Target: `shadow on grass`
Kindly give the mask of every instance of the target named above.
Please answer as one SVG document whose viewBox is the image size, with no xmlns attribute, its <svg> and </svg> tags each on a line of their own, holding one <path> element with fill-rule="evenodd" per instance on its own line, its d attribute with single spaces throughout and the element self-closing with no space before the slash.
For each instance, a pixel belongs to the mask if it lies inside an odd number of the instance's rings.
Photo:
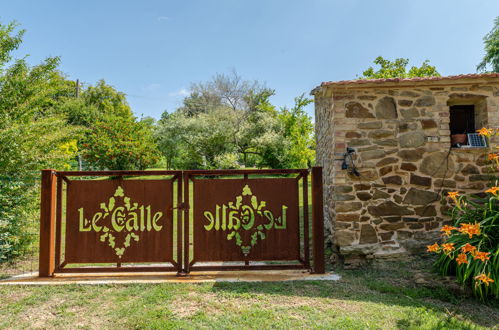
<svg viewBox="0 0 499 330">
<path fill-rule="evenodd" d="M 444 287 L 429 288 L 417 286 L 413 283 L 410 268 L 414 266 L 412 263 L 388 262 L 382 268 L 376 267 L 370 267 L 360 270 L 346 271 L 342 270 L 338 271 L 343 278 L 339 281 L 317 281 L 242 283 L 219 282 L 214 285 L 212 290 L 216 293 L 224 292 L 236 296 L 259 294 L 279 296 L 291 296 L 320 298 L 356 302 L 367 302 L 391 306 L 409 307 L 404 318 L 397 320 L 397 327 L 402 328 L 426 328 L 430 323 L 432 329 L 473 329 L 477 326 L 494 327 L 499 324 L 499 301 L 494 301 L 486 305 L 475 299 L 457 294 Z M 438 319 L 429 319 L 427 310 L 441 315 Z"/>
</svg>

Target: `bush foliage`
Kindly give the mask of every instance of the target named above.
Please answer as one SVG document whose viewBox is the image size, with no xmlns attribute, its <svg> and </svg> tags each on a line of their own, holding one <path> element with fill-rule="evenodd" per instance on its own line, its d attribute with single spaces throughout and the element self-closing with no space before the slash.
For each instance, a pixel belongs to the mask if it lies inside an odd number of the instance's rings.
<svg viewBox="0 0 499 330">
<path fill-rule="evenodd" d="M 168 168 L 177 169 L 194 169 L 205 168 L 212 169 L 245 167 L 290 168 L 301 168 L 311 166 L 315 156 L 314 129 L 312 121 L 305 111 L 305 107 L 313 101 L 303 96 L 295 98 L 294 107 L 277 109 L 269 100 L 274 94 L 273 90 L 266 88 L 255 82 L 244 81 L 235 72 L 231 75 L 216 75 L 212 81 L 191 86 L 191 93 L 183 100 L 183 106 L 172 113 L 165 112 L 156 127 L 156 135 L 160 151 L 166 159 Z"/>
<path fill-rule="evenodd" d="M 452 274 L 456 276 L 457 280 L 460 284 L 470 286 L 475 295 L 483 300 L 492 297 L 499 298 L 499 188 L 496 180 L 491 188 L 486 190 L 482 195 L 485 197 L 460 195 L 457 191 L 448 193 L 448 198 L 452 201 L 453 205 L 451 213 L 453 224 L 444 226 L 441 230 L 445 238 L 441 246 L 437 243 L 428 246 L 428 251 L 438 253 L 439 256 L 435 264 L 436 270 L 444 275 Z M 494 167 L 499 169 L 499 154 L 491 153 L 488 158 L 494 161 Z M 481 129 L 479 133 L 489 137 L 499 131 Z"/>
<path fill-rule="evenodd" d="M 409 59 L 405 58 L 398 58 L 393 61 L 386 59 L 381 56 L 379 56 L 372 62 L 380 67 L 376 70 L 375 68 L 371 67 L 364 71 L 361 78 L 366 79 L 375 79 L 398 78 L 410 78 L 419 77 L 440 76 L 435 66 L 430 65 L 429 60 L 425 60 L 420 67 L 413 66 L 407 71 L 407 66 L 409 63 Z"/>
</svg>

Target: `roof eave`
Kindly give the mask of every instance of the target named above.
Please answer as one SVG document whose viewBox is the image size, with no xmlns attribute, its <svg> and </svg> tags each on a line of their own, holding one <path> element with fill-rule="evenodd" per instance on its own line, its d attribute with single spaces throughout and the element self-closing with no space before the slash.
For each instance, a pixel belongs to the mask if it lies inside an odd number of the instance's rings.
<svg viewBox="0 0 499 330">
<path fill-rule="evenodd" d="M 404 79 L 396 78 L 365 80 L 353 80 L 330 82 L 324 82 L 319 86 L 313 89 L 311 93 L 312 95 L 316 95 L 320 91 L 340 89 L 359 89 L 382 88 L 406 88 L 432 86 L 455 86 L 462 85 L 485 84 L 499 84 L 499 73 L 491 73 L 487 74 L 476 74 L 452 76 L 420 78 Z"/>
</svg>

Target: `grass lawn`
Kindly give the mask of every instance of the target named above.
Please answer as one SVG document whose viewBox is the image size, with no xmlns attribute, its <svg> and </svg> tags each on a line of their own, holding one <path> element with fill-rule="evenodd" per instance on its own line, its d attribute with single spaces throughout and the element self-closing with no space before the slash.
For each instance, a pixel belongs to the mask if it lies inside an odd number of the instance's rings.
<svg viewBox="0 0 499 330">
<path fill-rule="evenodd" d="M 413 271 L 429 267 L 428 260 L 414 260 L 405 262 L 387 262 L 361 270 L 354 271 L 338 270 L 343 279 L 335 282 L 323 281 L 312 281 L 252 283 L 158 284 L 125 285 L 9 286 L 0 286 L 1 307 L 0 312 L 0 327 L 25 328 L 37 327 L 42 328 L 199 328 L 345 328 L 350 329 L 373 328 L 434 329 L 473 329 L 499 326 L 499 304 L 485 305 L 473 299 L 457 296 L 443 287 L 431 289 L 415 286 L 412 277 Z"/>
<path fill-rule="evenodd" d="M 135 328 L 329 328 L 354 329 L 374 328 L 429 329 L 460 329 L 499 328 L 499 301 L 486 305 L 476 300 L 455 294 L 445 287 L 427 288 L 415 284 L 413 276 L 415 271 L 431 269 L 430 260 L 415 259 L 407 262 L 386 262 L 377 264 L 361 270 L 336 270 L 343 278 L 339 281 L 312 281 L 248 283 L 158 284 L 37 286 L 0 286 L 0 328 L 118 328 L 122 329 Z M 36 271 L 36 261 L 27 258 L 25 268 Z M 8 269 L 0 268 L 0 276 L 9 274 Z"/>
</svg>

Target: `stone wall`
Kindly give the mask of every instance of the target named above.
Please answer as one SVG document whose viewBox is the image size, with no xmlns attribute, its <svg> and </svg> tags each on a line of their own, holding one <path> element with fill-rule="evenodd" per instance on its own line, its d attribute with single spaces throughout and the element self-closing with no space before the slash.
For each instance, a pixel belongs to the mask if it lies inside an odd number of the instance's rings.
<svg viewBox="0 0 499 330">
<path fill-rule="evenodd" d="M 325 214 L 329 236 L 337 256 L 343 258 L 347 266 L 375 257 L 390 257 L 412 253 L 419 253 L 425 245 L 439 238 L 439 228 L 448 221 L 445 197 L 447 191 L 476 192 L 483 191 L 491 176 L 492 169 L 486 158 L 489 148 L 460 149 L 450 148 L 450 105 L 475 104 L 477 126 L 499 127 L 499 89 L 497 84 L 453 83 L 453 85 L 433 84 L 429 83 L 410 86 L 399 86 L 393 83 L 370 87 L 342 86 L 323 86 L 315 89 L 317 152 L 317 163 L 324 167 Z M 357 151 L 352 158 L 360 174 L 359 178 L 340 168 L 346 147 L 352 147 Z"/>
</svg>

